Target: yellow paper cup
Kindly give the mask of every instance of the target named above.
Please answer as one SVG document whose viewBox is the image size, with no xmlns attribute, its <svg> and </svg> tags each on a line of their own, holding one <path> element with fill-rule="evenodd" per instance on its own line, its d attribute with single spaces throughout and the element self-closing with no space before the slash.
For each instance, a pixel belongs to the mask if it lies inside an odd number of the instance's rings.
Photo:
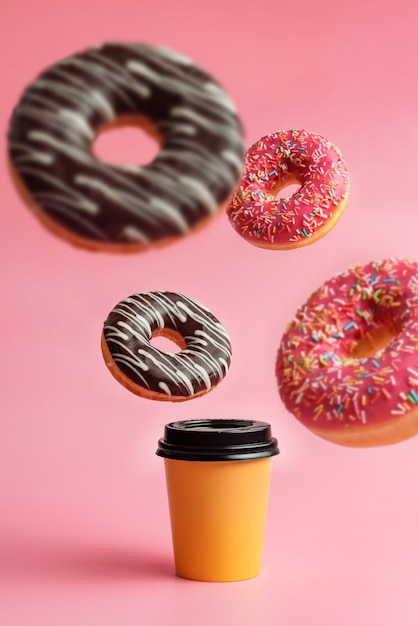
<svg viewBox="0 0 418 626">
<path fill-rule="evenodd" d="M 278 454 L 277 440 L 271 436 L 271 426 L 264 422 L 245 420 L 192 420 L 166 424 L 164 438 L 160 439 L 157 454 L 164 458 L 176 574 L 182 577 L 202 581 L 237 581 L 255 577 L 260 573 L 268 499 L 271 465 L 271 457 Z"/>
</svg>

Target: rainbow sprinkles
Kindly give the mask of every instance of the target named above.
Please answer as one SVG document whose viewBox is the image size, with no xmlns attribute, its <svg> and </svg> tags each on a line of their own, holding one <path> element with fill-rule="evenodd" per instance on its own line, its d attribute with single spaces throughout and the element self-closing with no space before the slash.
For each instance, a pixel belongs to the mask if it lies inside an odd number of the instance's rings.
<svg viewBox="0 0 418 626">
<path fill-rule="evenodd" d="M 312 243 L 327 233 L 337 220 L 344 209 L 348 198 L 349 183 L 347 166 L 339 150 L 331 143 L 320 135 L 303 130 L 288 130 L 274 133 L 262 138 L 249 149 L 246 155 L 244 172 L 227 210 L 230 221 L 235 230 L 250 243 L 262 247 L 281 249 L 296 247 Z M 276 197 L 279 191 L 289 184 L 300 184 L 300 189 L 295 193 L 285 198 Z"/>
<path fill-rule="evenodd" d="M 332 438 L 332 433 L 350 430 L 359 432 L 405 418 L 418 408 L 418 262 L 405 260 L 389 259 L 357 266 L 334 277 L 311 295 L 307 302 L 298 310 L 282 339 L 278 354 L 276 370 L 281 397 L 288 410 L 308 428 L 327 438 Z M 418 428 L 418 419 L 408 432 Z"/>
</svg>

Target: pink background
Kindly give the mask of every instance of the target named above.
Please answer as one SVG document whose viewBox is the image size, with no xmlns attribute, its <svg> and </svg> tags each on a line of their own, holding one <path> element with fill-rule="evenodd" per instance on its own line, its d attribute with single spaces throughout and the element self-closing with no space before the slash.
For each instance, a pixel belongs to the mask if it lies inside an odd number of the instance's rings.
<svg viewBox="0 0 418 626">
<path fill-rule="evenodd" d="M 243 3 L 213 0 L 206 6 L 192 0 L 102 3 L 95 0 L 13 0 L 2 15 L 2 93 L 0 105 L 4 138 L 10 113 L 24 87 L 44 68 L 64 56 L 107 40 L 134 40 L 166 45 L 192 58 L 220 81 L 237 105 L 246 130 L 246 146 L 276 129 L 303 128 L 322 134 L 335 143 L 345 155 L 352 179 L 348 208 L 338 225 L 320 242 L 296 251 L 270 252 L 249 246 L 234 232 L 223 214 L 199 233 L 163 249 L 130 256 L 91 253 L 76 249 L 45 232 L 19 199 L 10 181 L 2 149 L 1 185 L 2 327 L 0 454 L 0 624 L 7 626 L 118 626 L 178 624 L 354 625 L 415 625 L 418 621 L 418 438 L 391 447 L 361 450 L 344 449 L 313 436 L 285 411 L 277 393 L 274 372 L 275 355 L 286 324 L 311 292 L 334 274 L 357 263 L 390 256 L 417 257 L 418 195 L 416 186 L 418 166 L 417 10 L 411 0 L 383 3 L 379 0 L 277 2 Z M 153 454 L 166 422 L 197 417 L 257 418 L 271 422 L 282 452 L 274 459 L 262 576 L 249 582 L 224 584 L 196 583 L 174 577 L 162 460 Z M 227 328 L 234 346 L 231 372 L 218 389 L 202 399 L 175 405 L 143 400 L 129 393 L 107 373 L 98 342 L 104 317 L 120 299 L 139 290 L 176 289 L 207 304 Z M 122 137 L 110 149 L 122 159 L 128 137 Z"/>
</svg>

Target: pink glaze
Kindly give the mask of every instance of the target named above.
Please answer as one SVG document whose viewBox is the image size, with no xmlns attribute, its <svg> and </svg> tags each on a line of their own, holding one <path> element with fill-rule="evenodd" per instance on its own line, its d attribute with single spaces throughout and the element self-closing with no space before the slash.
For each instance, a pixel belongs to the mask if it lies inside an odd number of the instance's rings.
<svg viewBox="0 0 418 626">
<path fill-rule="evenodd" d="M 357 266 L 333 278 L 312 294 L 305 304 L 299 308 L 282 339 L 278 354 L 276 370 L 281 398 L 289 411 L 307 427 L 322 429 L 345 429 L 355 425 L 374 425 L 395 419 L 418 407 L 418 262 L 405 260 L 389 259 Z M 368 358 L 352 358 L 351 352 L 360 339 L 380 326 L 391 326 L 396 335 L 387 346 Z"/>
<path fill-rule="evenodd" d="M 339 150 L 332 144 L 320 135 L 303 130 L 288 130 L 274 133 L 264 137 L 247 151 L 243 175 L 227 211 L 230 221 L 235 230 L 250 243 L 268 247 L 290 247 L 294 244 L 303 245 L 310 243 L 309 239 L 328 223 L 335 212 L 348 196 L 349 181 L 347 167 Z M 275 199 L 276 191 L 292 182 L 298 182 L 301 186 L 297 192 L 286 198 Z"/>
</svg>

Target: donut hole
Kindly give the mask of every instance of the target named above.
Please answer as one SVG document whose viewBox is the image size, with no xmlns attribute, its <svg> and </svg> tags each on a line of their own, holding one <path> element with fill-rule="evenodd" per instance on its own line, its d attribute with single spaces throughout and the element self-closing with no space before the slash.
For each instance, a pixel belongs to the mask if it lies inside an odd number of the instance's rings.
<svg viewBox="0 0 418 626">
<path fill-rule="evenodd" d="M 183 350 L 186 346 L 185 340 L 177 331 L 170 329 L 164 329 L 154 332 L 150 340 L 151 345 L 155 348 L 162 352 L 170 354 L 174 354 L 178 353 Z"/>
<path fill-rule="evenodd" d="M 302 186 L 297 178 L 293 175 L 288 175 L 290 176 L 285 177 L 278 181 L 272 186 L 271 191 L 272 195 L 278 200 L 288 198 L 296 194 L 300 190 Z"/>
<path fill-rule="evenodd" d="M 366 334 L 355 342 L 350 352 L 351 357 L 360 359 L 374 356 L 377 352 L 387 347 L 392 340 L 398 335 L 393 323 L 389 322 L 377 326 L 367 331 Z"/>
<path fill-rule="evenodd" d="M 161 148 L 161 142 L 158 133 L 151 123 L 139 117 L 126 117 L 114 121 L 99 128 L 91 147 L 92 153 L 98 160 L 115 165 L 133 165 L 135 166 L 148 164 L 154 160 Z"/>
</svg>

